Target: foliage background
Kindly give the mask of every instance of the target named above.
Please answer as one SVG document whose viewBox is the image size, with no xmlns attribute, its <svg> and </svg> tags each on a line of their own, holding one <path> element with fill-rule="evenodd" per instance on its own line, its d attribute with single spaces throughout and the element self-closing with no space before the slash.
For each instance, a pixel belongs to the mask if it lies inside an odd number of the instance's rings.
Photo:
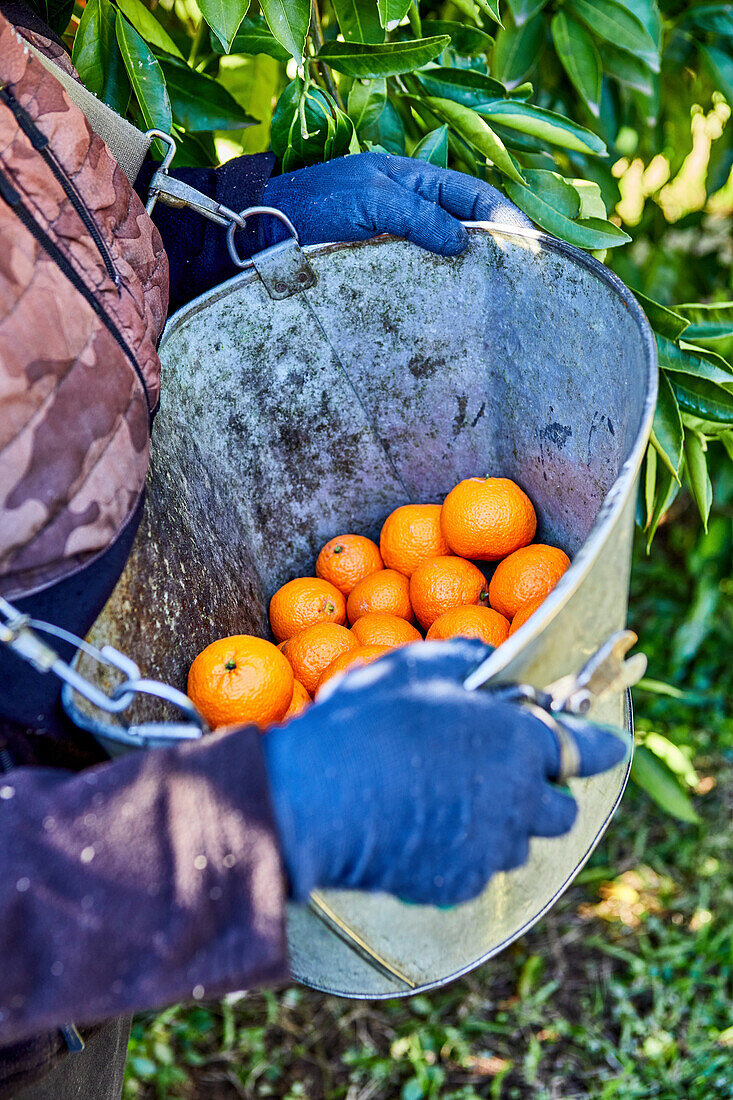
<svg viewBox="0 0 733 1100">
<path fill-rule="evenodd" d="M 178 140 L 178 164 L 209 164 L 272 147 L 286 170 L 359 150 L 378 148 L 465 171 L 500 186 L 542 228 L 600 256 L 638 293 L 657 336 L 662 375 L 659 407 L 643 471 L 631 617 L 650 656 L 650 673 L 641 695 L 633 789 L 588 868 L 542 926 L 475 976 L 433 996 L 381 1006 L 349 1005 L 299 989 L 255 995 L 209 1007 L 179 1008 L 137 1021 L 126 1088 L 127 1098 L 261 1096 L 330 1098 L 513 1097 L 686 1097 L 696 1100 L 733 1094 L 731 991 L 733 951 L 730 825 L 733 729 L 724 704 L 733 697 L 731 577 L 733 493 L 733 174 L 733 3 L 675 0 L 188 0 L 35 0 L 35 6 L 66 38 L 86 86 L 139 126 L 172 130 Z M 644 554 L 659 528 L 652 556 Z"/>
</svg>

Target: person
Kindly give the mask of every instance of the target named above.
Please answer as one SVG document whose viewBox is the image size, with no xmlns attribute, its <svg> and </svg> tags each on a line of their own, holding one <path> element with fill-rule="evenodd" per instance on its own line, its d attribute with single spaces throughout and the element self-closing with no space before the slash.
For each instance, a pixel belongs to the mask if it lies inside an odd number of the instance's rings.
<svg viewBox="0 0 733 1100">
<path fill-rule="evenodd" d="M 562 835 L 574 824 L 576 803 L 561 787 L 563 753 L 571 745 L 579 775 L 597 774 L 621 760 L 625 746 L 609 731 L 548 717 L 461 685 L 488 652 L 479 642 L 458 641 L 405 648 L 335 684 L 327 697 L 288 725 L 262 735 L 250 728 L 224 730 L 194 742 L 108 760 L 88 735 L 70 724 L 59 706 L 59 680 L 0 647 L 0 1098 L 118 1100 L 130 1014 L 138 1010 L 282 980 L 288 975 L 283 913 L 286 899 L 304 900 L 315 886 L 385 891 L 420 904 L 454 904 L 479 894 L 493 874 L 525 862 L 531 837 Z M 63 46 L 23 4 L 3 2 L 0 29 L 0 593 L 25 614 L 83 636 L 99 614 L 126 561 L 141 516 L 150 434 L 160 383 L 156 344 L 168 311 L 235 273 L 221 229 L 192 213 L 157 207 L 152 221 L 142 205 L 156 164 L 150 159 L 132 183 L 43 59 L 72 74 Z M 179 169 L 178 176 L 235 210 L 262 203 L 284 210 L 304 243 L 362 239 L 388 231 L 447 256 L 467 245 L 461 219 L 527 220 L 497 192 L 477 180 L 415 161 L 370 152 L 278 176 L 272 154 L 238 158 L 217 169 Z M 277 238 L 277 229 L 262 220 L 239 234 L 239 254 L 251 254 Z M 67 660 L 74 648 L 59 640 L 57 650 Z"/>
</svg>

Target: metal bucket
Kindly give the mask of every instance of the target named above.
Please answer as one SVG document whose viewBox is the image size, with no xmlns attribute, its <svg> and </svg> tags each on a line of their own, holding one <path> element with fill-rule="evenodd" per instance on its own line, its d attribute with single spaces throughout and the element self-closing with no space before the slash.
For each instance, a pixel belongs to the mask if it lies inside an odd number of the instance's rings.
<svg viewBox="0 0 733 1100">
<path fill-rule="evenodd" d="M 442 259 L 395 238 L 305 249 L 317 277 L 314 287 L 280 301 L 270 298 L 254 267 L 199 298 L 171 318 L 162 341 L 163 399 L 157 419 L 145 517 L 126 571 L 91 634 L 134 656 L 146 674 L 185 689 L 187 666 L 206 644 L 230 633 L 268 634 L 267 607 L 273 591 L 292 576 L 312 574 L 319 546 L 335 534 L 352 530 L 376 537 L 388 512 L 407 501 L 439 501 L 459 479 L 484 472 L 515 478 L 531 496 L 539 517 L 538 538 L 564 547 L 574 563 L 535 616 L 491 655 L 486 679 L 542 685 L 579 668 L 608 635 L 625 624 L 637 477 L 656 401 L 656 363 L 652 333 L 630 292 L 600 263 L 576 249 L 534 231 L 473 225 L 465 254 Z M 288 923 L 292 973 L 305 983 L 335 994 L 368 998 L 402 995 L 442 984 L 483 962 L 529 928 L 565 890 L 598 841 L 620 799 L 628 774 L 628 760 L 602 776 L 570 782 L 579 805 L 578 823 L 564 839 L 533 841 L 528 864 L 495 877 L 480 898 L 449 910 L 406 905 L 389 896 L 329 891 L 306 906 L 291 906 Z M 594 717 L 631 731 L 629 704 L 620 695 L 597 706 Z M 77 697 L 68 703 L 75 717 L 103 739 L 116 732 L 82 709 Z"/>
</svg>

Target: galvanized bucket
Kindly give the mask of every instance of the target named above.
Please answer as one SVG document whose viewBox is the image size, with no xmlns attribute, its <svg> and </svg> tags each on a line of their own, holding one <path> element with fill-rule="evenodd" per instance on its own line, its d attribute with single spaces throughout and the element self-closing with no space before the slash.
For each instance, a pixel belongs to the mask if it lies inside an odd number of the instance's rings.
<svg viewBox="0 0 733 1100">
<path fill-rule="evenodd" d="M 164 395 L 157 419 L 145 517 L 128 566 L 91 636 L 134 656 L 145 674 L 185 689 L 187 669 L 195 654 L 215 638 L 234 633 L 268 634 L 267 603 L 277 587 L 293 576 L 311 574 L 319 547 L 334 534 L 353 530 L 376 537 L 387 513 L 407 501 L 439 501 L 459 479 L 484 472 L 515 478 L 531 496 L 539 516 L 538 538 L 564 547 L 574 563 L 537 614 L 489 657 L 486 681 L 523 681 L 540 687 L 579 667 L 625 621 L 637 477 L 656 402 L 656 355 L 651 331 L 630 292 L 596 259 L 532 230 L 471 224 L 469 248 L 458 258 L 442 259 L 395 238 L 304 249 L 317 279 L 311 288 L 274 301 L 254 267 L 197 299 L 171 318 L 161 344 Z M 293 976 L 323 991 L 359 998 L 395 997 L 442 984 L 491 957 L 532 925 L 565 890 L 604 832 L 628 779 L 628 761 L 602 776 L 570 782 L 580 808 L 576 826 L 564 839 L 533 841 L 528 865 L 495 878 L 480 898 L 449 910 L 406 905 L 389 896 L 336 891 L 316 896 L 310 906 L 291 906 L 288 921 Z M 103 724 L 66 693 L 73 715 L 116 751 L 126 731 Z M 592 717 L 632 731 L 629 703 L 620 695 L 598 705 Z"/>
</svg>

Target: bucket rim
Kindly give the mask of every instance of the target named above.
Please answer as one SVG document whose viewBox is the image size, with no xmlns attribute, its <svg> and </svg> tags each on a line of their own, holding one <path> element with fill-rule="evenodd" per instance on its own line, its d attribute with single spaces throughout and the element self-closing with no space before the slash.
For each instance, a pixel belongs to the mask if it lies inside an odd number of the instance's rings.
<svg viewBox="0 0 733 1100">
<path fill-rule="evenodd" d="M 579 589 L 603 548 L 607 532 L 619 519 L 631 492 L 644 455 L 651 431 L 658 393 L 658 362 L 655 338 L 646 316 L 632 292 L 619 277 L 594 256 L 541 230 L 502 222 L 484 221 L 462 221 L 468 231 L 535 241 L 545 250 L 566 258 L 587 270 L 614 292 L 637 324 L 643 343 L 645 379 L 645 394 L 636 439 L 614 482 L 602 503 L 589 533 L 560 581 L 532 616 L 485 659 L 471 675 L 470 682 L 472 688 L 500 678 L 501 674 L 520 654 L 525 647 L 539 636 Z M 184 322 L 237 287 L 247 285 L 259 278 L 251 258 L 238 273 L 228 280 L 208 290 L 182 307 L 168 319 L 157 350 L 162 352 L 167 342 Z M 302 246 L 307 256 L 325 256 L 349 249 L 378 247 L 398 241 L 412 248 L 419 248 L 405 239 L 389 234 L 383 234 L 362 241 L 328 242 Z M 449 263 L 461 258 L 427 254 Z"/>
</svg>

